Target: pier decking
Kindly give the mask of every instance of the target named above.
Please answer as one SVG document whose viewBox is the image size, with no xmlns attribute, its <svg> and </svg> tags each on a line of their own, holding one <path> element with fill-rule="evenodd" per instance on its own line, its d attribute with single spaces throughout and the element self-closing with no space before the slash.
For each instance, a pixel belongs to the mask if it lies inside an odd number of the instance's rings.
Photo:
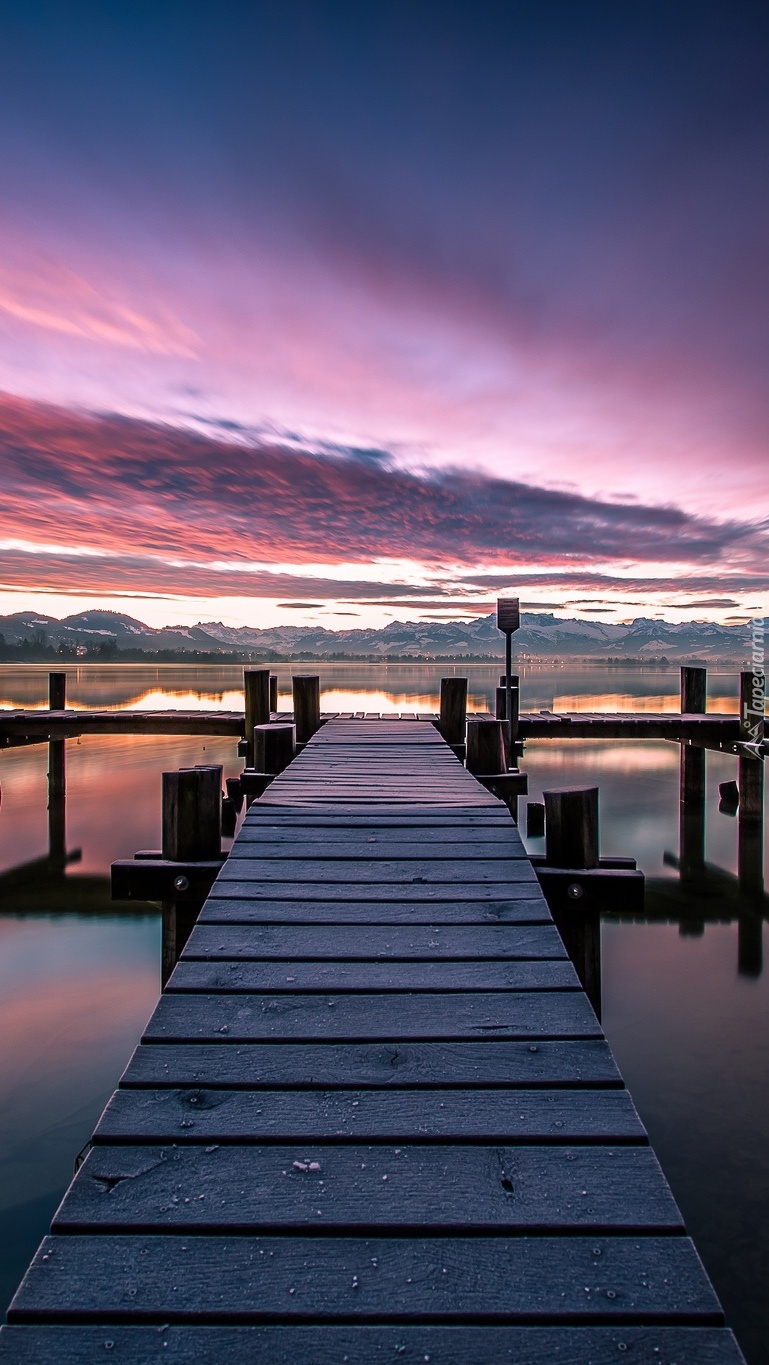
<svg viewBox="0 0 769 1365">
<path fill-rule="evenodd" d="M 0 1338 L 0 1361 L 243 1362 L 433 1361 L 453 1365 L 617 1361 L 738 1362 L 742 1360 L 602 1033 L 564 950 L 509 812 L 461 766 L 432 725 L 350 719 L 328 722 L 250 811 L 145 1033 L 94 1134 L 93 1144 L 14 1300 Z"/>
<path fill-rule="evenodd" d="M 243 711 L 125 710 L 75 710 L 55 711 L 38 710 L 0 710 L 0 748 L 91 735 L 145 734 L 150 735 L 243 735 L 245 718 Z M 598 713 L 541 711 L 520 713 L 519 738 L 667 739 L 692 742 L 714 747 L 736 742 L 740 735 L 739 719 L 736 715 L 635 712 Z M 395 723 L 401 720 L 438 721 L 436 713 L 325 713 L 322 719 L 367 720 L 380 719 Z M 273 712 L 274 720 L 291 720 L 292 712 Z"/>
</svg>

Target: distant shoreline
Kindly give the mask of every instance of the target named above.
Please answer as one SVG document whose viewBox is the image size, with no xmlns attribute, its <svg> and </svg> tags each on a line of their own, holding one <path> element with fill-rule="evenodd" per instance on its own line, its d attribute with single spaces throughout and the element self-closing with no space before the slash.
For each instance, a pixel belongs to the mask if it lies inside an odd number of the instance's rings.
<svg viewBox="0 0 769 1365">
<path fill-rule="evenodd" d="M 394 656 L 342 654 L 336 653 L 329 655 L 300 652 L 291 655 L 235 653 L 121 650 L 78 656 L 49 648 L 37 649 L 7 647 L 0 651 L 0 665 L 45 666 L 49 668 L 150 666 L 169 667 L 227 666 L 252 667 L 289 666 L 309 664 L 342 667 L 346 665 L 407 666 L 497 667 L 503 664 L 501 654 L 479 655 L 416 655 Z M 620 669 L 643 668 L 658 671 L 677 670 L 682 664 L 735 668 L 749 665 L 749 658 L 705 657 L 693 655 L 669 656 L 599 656 L 537 655 L 515 660 L 518 669 L 547 667 L 563 669 L 571 667 Z"/>
</svg>

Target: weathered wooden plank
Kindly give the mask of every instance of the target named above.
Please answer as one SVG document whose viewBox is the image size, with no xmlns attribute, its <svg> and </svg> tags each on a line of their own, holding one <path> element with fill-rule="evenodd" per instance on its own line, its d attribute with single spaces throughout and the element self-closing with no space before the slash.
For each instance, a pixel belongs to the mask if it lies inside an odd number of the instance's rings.
<svg viewBox="0 0 769 1365">
<path fill-rule="evenodd" d="M 424 851 L 422 856 L 433 856 L 432 848 L 459 840 L 465 846 L 523 850 L 522 842 L 515 826 L 509 820 L 504 827 L 485 828 L 485 824 L 477 827 L 466 827 L 461 824 L 447 826 L 445 821 L 438 827 L 422 825 L 410 821 L 385 827 L 375 820 L 350 828 L 326 821 L 317 824 L 310 818 L 298 826 L 294 821 L 289 828 L 276 821 L 262 819 L 256 822 L 246 819 L 232 849 L 249 849 L 258 857 L 262 846 L 282 845 L 285 849 L 296 848 L 298 840 L 318 842 L 329 850 L 339 845 L 344 848 L 365 847 L 372 838 L 382 847 L 418 842 Z"/>
<path fill-rule="evenodd" d="M 248 996 L 163 994 L 144 1035 L 148 1041 L 221 1041 L 222 1035 L 236 1041 L 283 1038 L 295 1041 L 363 1041 L 372 1039 L 451 1040 L 496 1036 L 524 1039 L 546 1037 L 599 1037 L 600 1025 L 582 992 L 512 992 L 431 994 L 398 992 L 376 995 L 314 995 Z"/>
<path fill-rule="evenodd" d="M 565 960 L 532 960 L 505 962 L 488 961 L 426 962 L 241 961 L 217 962 L 194 960 L 180 960 L 165 987 L 168 992 L 247 993 L 279 994 L 416 991 L 425 992 L 553 991 L 582 990 L 572 962 Z"/>
<path fill-rule="evenodd" d="M 280 801 L 281 805 L 285 804 L 292 791 L 295 791 L 294 809 L 303 809 L 315 807 L 324 809 L 336 799 L 344 798 L 346 804 L 353 807 L 358 801 L 362 809 L 371 810 L 376 804 L 371 801 L 370 790 L 364 795 L 366 790 L 363 786 L 358 790 L 345 788 L 342 792 L 337 786 L 325 788 L 312 788 L 305 784 L 297 784 L 296 788 L 289 791 L 282 789 L 278 792 L 272 792 L 273 783 L 259 799 L 267 809 L 273 802 Z M 415 790 L 410 794 L 414 805 L 421 804 L 427 792 Z M 460 808 L 460 802 L 452 800 L 447 794 L 444 804 L 444 809 Z M 391 793 L 383 790 L 381 794 L 382 804 L 390 803 Z M 480 810 L 484 809 L 485 803 L 479 800 L 473 804 Z M 408 797 L 403 804 L 408 806 Z"/>
<path fill-rule="evenodd" d="M 332 808 L 336 799 L 340 804 L 340 808 L 354 809 L 355 805 L 367 810 L 376 809 L 376 800 L 372 801 L 370 793 L 344 789 L 340 790 L 338 785 L 327 789 L 315 788 L 311 789 L 305 784 L 295 790 L 274 792 L 270 785 L 260 800 L 266 809 L 275 802 L 280 803 L 281 807 L 303 810 L 315 806 L 324 809 Z M 412 800 L 415 808 L 422 804 L 426 793 L 414 792 L 403 796 L 402 804 L 407 806 Z M 447 796 L 444 802 L 444 809 L 464 809 L 464 804 Z M 382 805 L 391 804 L 393 792 L 381 792 Z M 473 803 L 480 812 L 484 809 L 485 801 L 478 800 Z"/>
<path fill-rule="evenodd" d="M 418 808 L 390 808 L 380 814 L 371 809 L 346 807 L 338 809 L 332 805 L 324 809 L 264 805 L 261 798 L 250 807 L 238 838 L 250 838 L 252 833 L 263 829 L 293 831 L 308 829 L 348 831 L 374 827 L 379 831 L 420 831 L 452 832 L 477 831 L 481 837 L 490 837 L 493 831 L 514 835 L 516 828 L 507 809 L 476 812 L 444 806 L 437 811 Z"/>
<path fill-rule="evenodd" d="M 120 1089 L 113 1094 L 94 1133 L 94 1143 L 125 1142 L 188 1143 L 275 1142 L 298 1143 L 331 1141 L 454 1142 L 642 1143 L 645 1132 L 627 1090 L 601 1090 L 587 1093 L 570 1090 L 497 1090 L 459 1089 L 375 1091 L 361 1089 L 325 1091 L 166 1089 Z"/>
<path fill-rule="evenodd" d="M 295 962 L 303 960 L 387 960 L 393 963 L 421 958 L 427 961 L 480 959 L 487 960 L 560 959 L 566 956 L 562 941 L 554 925 L 530 925 L 490 924 L 467 926 L 420 925 L 404 926 L 356 925 L 354 932 L 347 926 L 316 925 L 309 934 L 305 926 L 241 925 L 197 924 L 183 950 L 183 960 L 260 960 L 289 959 Z"/>
<path fill-rule="evenodd" d="M 472 877 L 474 887 L 507 885 L 508 882 L 528 882 L 532 886 L 537 885 L 537 876 L 528 858 L 504 857 L 473 865 L 470 871 L 466 861 L 445 861 L 381 859 L 376 861 L 364 859 L 306 859 L 295 857 L 288 866 L 282 859 L 228 859 L 216 880 L 217 891 L 222 882 L 289 882 L 293 885 L 302 882 L 334 882 L 355 883 L 355 887 L 404 883 L 429 882 L 438 885 L 465 885 Z"/>
<path fill-rule="evenodd" d="M 126 1087 L 189 1086 L 210 1088 L 287 1088 L 317 1089 L 342 1088 L 413 1089 L 500 1087 L 513 1090 L 513 1103 L 519 1088 L 616 1088 L 623 1083 L 605 1038 L 525 1041 L 498 1039 L 446 1042 L 310 1043 L 224 1043 L 220 1033 L 212 1043 L 139 1044 L 130 1060 L 120 1084 Z"/>
<path fill-rule="evenodd" d="M 335 900 L 384 901 L 403 899 L 442 901 L 495 901 L 501 899 L 535 899 L 540 889 L 533 870 L 511 860 L 509 877 L 492 881 L 454 880 L 434 878 L 428 881 L 426 872 L 415 872 L 407 865 L 391 879 L 374 880 L 371 868 L 363 875 L 357 875 L 353 884 L 337 866 L 335 876 L 324 873 L 324 878 L 316 881 L 310 876 L 282 880 L 277 877 L 268 881 L 237 874 L 234 869 L 230 869 L 232 876 L 218 876 L 211 893 L 218 898 Z M 313 870 L 309 866 L 303 870 L 310 874 Z"/>
<path fill-rule="evenodd" d="M 101 1365 L 109 1352 L 123 1365 L 138 1365 L 161 1360 L 167 1365 L 293 1365 L 302 1360 L 317 1365 L 374 1365 L 378 1362 L 438 1362 L 442 1365 L 587 1365 L 614 1365 L 625 1352 L 634 1365 L 666 1365 L 667 1361 L 690 1365 L 744 1365 L 744 1358 L 730 1330 L 715 1327 L 623 1326 L 612 1327 L 420 1326 L 242 1326 L 238 1327 L 150 1326 L 112 1326 L 107 1333 L 102 1326 L 70 1326 L 62 1327 L 7 1327 L 0 1329 L 0 1365 L 40 1365 L 41 1361 L 54 1361 L 62 1365 Z"/>
<path fill-rule="evenodd" d="M 210 896 L 200 915 L 198 923 L 333 924 L 491 924 L 500 923 L 545 924 L 553 922 L 543 897 L 524 893 L 519 897 L 489 898 L 484 895 L 457 897 L 455 888 L 451 888 L 451 900 L 428 894 L 416 899 L 413 894 L 397 899 L 393 893 L 397 888 L 388 888 L 388 900 L 361 901 L 359 888 L 355 899 L 347 899 L 340 893 L 345 890 L 336 885 L 324 895 L 318 894 L 320 888 L 296 887 L 294 896 L 281 900 L 275 898 L 276 886 L 271 884 L 268 897 L 256 883 L 222 884 L 216 897 Z"/>
<path fill-rule="evenodd" d="M 64 1322 L 245 1323 L 273 1318 L 322 1322 L 354 1318 L 356 1322 L 396 1320 L 549 1323 L 653 1322 L 674 1325 L 722 1325 L 722 1311 L 689 1238 L 678 1236 L 458 1237 L 454 1238 L 356 1237 L 151 1236 L 99 1235 L 46 1237 L 9 1309 L 10 1323 L 57 1321 Z"/>
<path fill-rule="evenodd" d="M 683 1222 L 652 1150 L 647 1146 L 538 1146 L 330 1145 L 303 1141 L 288 1146 L 226 1145 L 100 1145 L 91 1149 L 53 1219 L 52 1232 L 126 1231 L 267 1232 L 282 1230 L 369 1230 L 471 1232 L 683 1232 Z"/>
<path fill-rule="evenodd" d="M 508 840 L 491 843 L 466 842 L 458 838 L 451 842 L 430 844 L 429 853 L 424 844 L 419 842 L 408 843 L 392 840 L 382 842 L 370 835 L 367 839 L 330 843 L 326 841 L 314 842 L 309 838 L 303 839 L 300 846 L 302 859 L 315 860 L 319 863 L 342 860 L 346 864 L 357 861 L 416 861 L 422 863 L 426 861 L 462 862 L 463 867 L 475 862 L 493 865 L 498 861 L 508 862 L 512 859 L 527 860 L 525 850 Z M 238 840 L 232 848 L 229 860 L 230 864 L 248 859 L 260 865 L 266 860 L 295 864 L 297 856 L 297 846 L 288 841 L 258 842 Z"/>
</svg>

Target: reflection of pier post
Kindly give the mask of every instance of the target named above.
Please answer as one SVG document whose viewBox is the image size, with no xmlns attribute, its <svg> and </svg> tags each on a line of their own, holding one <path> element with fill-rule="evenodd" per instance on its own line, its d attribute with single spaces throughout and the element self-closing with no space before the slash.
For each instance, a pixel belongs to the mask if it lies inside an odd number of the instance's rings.
<svg viewBox="0 0 769 1365">
<path fill-rule="evenodd" d="M 702 873 L 705 861 L 705 804 L 706 782 L 706 750 L 682 742 L 680 756 L 679 818 L 680 850 L 680 868 L 682 881 Z M 681 714 L 704 714 L 706 710 L 707 673 L 705 668 L 685 666 L 681 668 Z"/>
<path fill-rule="evenodd" d="M 52 868 L 63 869 L 66 863 L 66 757 L 65 740 L 49 740 L 48 789 L 49 858 Z M 62 672 L 49 673 L 49 710 L 54 711 L 64 711 L 66 704 L 66 674 Z"/>
<path fill-rule="evenodd" d="M 738 972 L 740 976 L 757 977 L 761 976 L 763 965 L 763 946 L 762 942 L 763 918 L 760 909 L 740 908 L 738 923 Z"/>
<path fill-rule="evenodd" d="M 48 786 L 49 859 L 53 868 L 64 868 L 66 861 L 66 761 L 64 740 L 49 741 Z"/>
</svg>

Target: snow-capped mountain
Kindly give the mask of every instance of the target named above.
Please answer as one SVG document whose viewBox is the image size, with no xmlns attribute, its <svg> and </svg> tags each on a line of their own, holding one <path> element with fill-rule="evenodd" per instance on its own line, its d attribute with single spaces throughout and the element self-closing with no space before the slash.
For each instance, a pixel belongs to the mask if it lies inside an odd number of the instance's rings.
<svg viewBox="0 0 769 1365">
<path fill-rule="evenodd" d="M 29 611 L 0 618 L 0 634 L 9 646 L 24 642 L 91 646 L 114 640 L 119 650 L 140 650 L 151 654 L 159 650 L 250 655 L 260 652 L 289 659 L 299 654 L 321 657 L 370 656 L 377 658 L 484 657 L 499 658 L 502 642 L 492 614 L 466 622 L 393 622 L 383 628 L 335 631 L 316 626 L 232 627 L 216 622 L 154 629 L 129 616 L 109 611 L 94 610 L 58 619 Z M 560 619 L 549 613 L 524 613 L 515 641 L 516 656 L 556 657 L 695 658 L 740 661 L 751 652 L 748 626 L 724 626 L 710 622 L 671 623 L 639 617 L 628 626 L 575 619 Z"/>
</svg>

